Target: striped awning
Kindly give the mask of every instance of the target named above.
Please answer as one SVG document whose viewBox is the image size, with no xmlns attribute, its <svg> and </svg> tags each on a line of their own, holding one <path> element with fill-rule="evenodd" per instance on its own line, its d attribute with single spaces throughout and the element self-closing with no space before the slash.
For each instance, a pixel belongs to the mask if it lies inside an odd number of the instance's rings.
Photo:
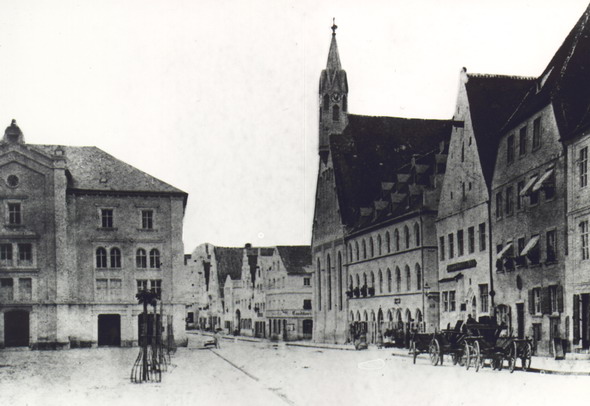
<svg viewBox="0 0 590 406">
<path fill-rule="evenodd" d="M 537 235 L 533 237 L 532 237 L 526 245 L 520 254 L 522 256 L 523 256 L 527 255 L 529 251 L 535 247 L 538 242 L 540 237 Z"/>
<path fill-rule="evenodd" d="M 537 191 L 543 187 L 544 183 L 546 183 L 554 172 L 554 169 L 549 169 L 551 170 L 546 171 L 539 179 L 532 188 L 531 192 L 535 192 Z"/>
<path fill-rule="evenodd" d="M 537 176 L 533 176 L 525 185 L 522 190 L 521 190 L 519 195 L 521 196 L 525 196 L 533 186 L 535 183 L 537 179 Z"/>
<path fill-rule="evenodd" d="M 506 245 L 497 255 L 497 259 L 502 259 L 510 249 L 512 246 L 512 242 L 511 242 L 507 244 Z"/>
</svg>

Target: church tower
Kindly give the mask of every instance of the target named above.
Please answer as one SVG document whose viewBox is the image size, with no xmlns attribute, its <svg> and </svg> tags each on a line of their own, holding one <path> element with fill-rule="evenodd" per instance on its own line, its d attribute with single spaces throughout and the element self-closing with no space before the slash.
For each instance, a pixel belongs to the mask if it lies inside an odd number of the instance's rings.
<svg viewBox="0 0 590 406">
<path fill-rule="evenodd" d="M 348 107 L 348 88 L 346 72 L 342 69 L 339 56 L 336 39 L 336 31 L 337 27 L 334 22 L 332 26 L 332 38 L 326 67 L 322 72 L 320 77 L 319 94 L 319 103 L 320 107 L 319 116 L 319 153 L 323 162 L 326 163 L 329 152 L 329 136 L 332 134 L 338 134 L 342 133 L 348 123 L 347 115 Z"/>
</svg>

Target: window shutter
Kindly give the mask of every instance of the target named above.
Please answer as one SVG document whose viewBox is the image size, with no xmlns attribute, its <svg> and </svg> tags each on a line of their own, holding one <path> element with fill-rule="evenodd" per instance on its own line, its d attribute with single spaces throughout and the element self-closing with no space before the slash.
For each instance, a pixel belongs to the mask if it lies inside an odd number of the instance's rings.
<svg viewBox="0 0 590 406">
<path fill-rule="evenodd" d="M 580 299 L 579 295 L 573 295 L 573 343 L 578 345 L 580 338 L 580 308 L 579 310 Z"/>
<path fill-rule="evenodd" d="M 563 292 L 563 287 L 562 285 L 558 285 L 557 288 L 557 303 L 558 311 L 559 313 L 563 313 L 564 309 Z"/>
<path fill-rule="evenodd" d="M 543 287 L 545 288 L 541 288 L 541 304 L 542 314 L 551 314 L 551 305 L 550 298 L 549 287 Z"/>
<path fill-rule="evenodd" d="M 528 297 L 529 313 L 531 314 L 535 314 L 534 301 L 534 296 L 533 289 L 530 289 L 528 292 Z"/>
</svg>

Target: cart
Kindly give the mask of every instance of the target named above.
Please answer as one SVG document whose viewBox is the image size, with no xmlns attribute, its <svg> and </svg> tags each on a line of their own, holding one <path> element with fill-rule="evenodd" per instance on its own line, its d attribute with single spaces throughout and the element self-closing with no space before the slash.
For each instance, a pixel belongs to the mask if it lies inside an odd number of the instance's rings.
<svg viewBox="0 0 590 406">
<path fill-rule="evenodd" d="M 476 324 L 466 324 L 467 334 L 464 341 L 467 343 L 466 352 L 468 350 L 466 366 L 468 370 L 472 365 L 477 371 L 489 361 L 489 365 L 494 369 L 501 370 L 504 365 L 504 361 L 507 361 L 511 373 L 514 369 L 516 361 L 520 354 L 522 358 L 527 359 L 527 340 L 520 340 L 513 337 L 500 337 L 501 332 L 506 328 L 504 325 L 498 325 L 494 323 L 482 323 Z M 530 357 L 528 357 L 529 361 L 528 365 L 530 365 Z M 524 361 L 522 365 L 527 365 Z"/>
<path fill-rule="evenodd" d="M 430 333 L 418 333 L 417 331 L 413 331 L 410 339 L 409 350 L 409 354 L 412 355 L 414 365 L 416 363 L 416 359 L 419 354 L 428 353 L 430 352 L 430 344 L 434 335 Z"/>
<path fill-rule="evenodd" d="M 466 347 L 464 339 L 466 334 L 462 331 L 462 321 L 458 321 L 454 329 L 442 330 L 433 334 L 429 347 L 430 360 L 433 366 L 443 365 L 444 355 L 450 355 L 454 365 L 458 364 L 463 365 L 465 361 L 465 351 Z"/>
</svg>

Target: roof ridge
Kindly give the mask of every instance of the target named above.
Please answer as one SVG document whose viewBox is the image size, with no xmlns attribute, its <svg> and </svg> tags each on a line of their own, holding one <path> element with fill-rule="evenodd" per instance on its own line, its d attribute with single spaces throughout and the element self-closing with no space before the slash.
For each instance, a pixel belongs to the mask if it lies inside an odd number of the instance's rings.
<svg viewBox="0 0 590 406">
<path fill-rule="evenodd" d="M 448 121 L 448 122 L 452 121 L 451 119 L 447 119 L 427 118 L 407 117 L 389 116 L 375 115 L 353 114 L 348 114 L 349 118 L 351 116 L 355 117 L 376 118 L 396 119 L 405 120 L 410 120 L 431 121 L 437 121 L 441 122 Z"/>
<path fill-rule="evenodd" d="M 467 73 L 468 78 L 469 77 L 486 78 L 498 78 L 507 79 L 528 80 L 535 80 L 538 78 L 533 76 L 511 75 L 497 74 L 475 73 Z"/>
</svg>

